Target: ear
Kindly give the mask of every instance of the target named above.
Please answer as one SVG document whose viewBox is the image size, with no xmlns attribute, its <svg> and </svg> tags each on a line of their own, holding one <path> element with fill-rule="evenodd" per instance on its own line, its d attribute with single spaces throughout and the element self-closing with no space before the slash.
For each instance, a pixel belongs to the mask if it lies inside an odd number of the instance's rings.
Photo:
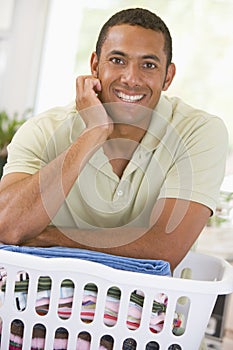
<svg viewBox="0 0 233 350">
<path fill-rule="evenodd" d="M 93 76 L 97 78 L 98 76 L 98 58 L 96 52 L 93 52 L 91 56 L 90 62 L 91 72 Z"/>
<path fill-rule="evenodd" d="M 163 89 L 161 90 L 166 91 L 168 89 L 172 82 L 176 72 L 176 68 L 174 63 L 171 63 L 168 67 L 165 80 L 164 82 Z"/>
</svg>

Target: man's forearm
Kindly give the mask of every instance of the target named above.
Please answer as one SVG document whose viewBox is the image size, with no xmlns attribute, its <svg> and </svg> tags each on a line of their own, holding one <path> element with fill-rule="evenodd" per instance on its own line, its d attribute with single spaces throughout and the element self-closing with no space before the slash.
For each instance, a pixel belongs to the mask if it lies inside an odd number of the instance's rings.
<svg viewBox="0 0 233 350">
<path fill-rule="evenodd" d="M 168 261 L 171 265 L 171 269 L 174 269 L 187 253 L 199 235 L 207 221 L 210 214 L 210 209 L 198 203 L 183 200 L 171 199 L 160 199 L 156 204 L 156 209 L 153 215 L 149 227 L 135 227 L 123 226 L 123 227 L 87 230 L 81 229 L 70 229 L 51 227 L 46 228 L 43 232 L 34 239 L 24 242 L 25 245 L 53 246 L 56 245 L 94 250 L 111 254 L 146 259 L 160 259 Z"/>
<path fill-rule="evenodd" d="M 169 262 L 172 270 L 175 267 L 184 255 L 183 251 L 178 249 L 176 240 L 174 236 L 170 238 L 173 241 L 168 242 L 168 238 L 166 234 L 160 231 L 154 227 L 148 230 L 144 228 L 134 228 L 128 227 L 93 230 L 65 229 L 59 229 L 50 225 L 40 234 L 36 237 L 22 243 L 22 245 L 31 246 L 49 247 L 54 246 L 62 246 L 72 248 L 76 248 L 92 250 L 115 255 L 135 258 L 140 259 L 153 259 L 151 260 L 161 259 Z"/>
<path fill-rule="evenodd" d="M 125 247 L 136 240 L 147 232 L 148 228 L 128 227 L 106 228 L 98 228 L 91 230 L 81 229 L 75 228 L 66 228 L 62 227 L 58 228 L 54 226 L 48 226 L 39 234 L 35 237 L 31 239 L 23 241 L 20 245 L 48 247 L 56 245 L 77 248 L 83 248 L 100 251 L 104 251 L 108 252 L 112 251 L 116 254 L 119 249 L 122 254 L 123 252 L 123 246 Z M 128 250 L 126 255 L 131 254 Z"/>
<path fill-rule="evenodd" d="M 155 227 L 151 228 L 152 229 L 126 227 L 89 230 L 71 229 L 58 228 L 51 226 L 49 226 L 40 234 L 36 237 L 22 243 L 22 245 L 31 246 L 49 247 L 54 246 L 61 246 L 73 248 L 78 248 L 92 250 L 120 256 L 125 256 L 140 259 L 150 259 L 154 260 L 159 259 L 165 260 L 170 262 L 172 268 L 177 265 L 176 254 L 174 251 L 176 248 L 175 241 L 170 244 L 167 241 L 168 238 L 166 234 L 161 232 Z"/>
</svg>

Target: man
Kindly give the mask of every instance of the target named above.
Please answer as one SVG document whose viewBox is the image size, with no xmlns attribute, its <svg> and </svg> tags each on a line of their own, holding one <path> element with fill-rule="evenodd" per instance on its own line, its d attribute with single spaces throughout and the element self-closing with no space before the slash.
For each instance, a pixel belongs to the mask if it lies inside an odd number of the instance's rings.
<svg viewBox="0 0 233 350">
<path fill-rule="evenodd" d="M 145 9 L 128 9 L 113 15 L 105 24 L 100 32 L 95 51 L 91 57 L 91 75 L 77 77 L 76 109 L 74 104 L 67 107 L 55 108 L 27 121 L 16 134 L 8 150 L 8 160 L 0 187 L 0 240 L 6 244 L 13 244 L 46 246 L 57 245 L 92 249 L 118 255 L 140 258 L 161 259 L 169 261 L 172 269 L 178 264 L 190 249 L 215 209 L 220 185 L 223 177 L 227 150 L 227 133 L 222 121 L 216 117 L 190 107 L 177 98 L 168 98 L 160 94 L 168 89 L 175 75 L 175 66 L 172 60 L 172 41 L 168 28 L 159 17 Z"/>
</svg>

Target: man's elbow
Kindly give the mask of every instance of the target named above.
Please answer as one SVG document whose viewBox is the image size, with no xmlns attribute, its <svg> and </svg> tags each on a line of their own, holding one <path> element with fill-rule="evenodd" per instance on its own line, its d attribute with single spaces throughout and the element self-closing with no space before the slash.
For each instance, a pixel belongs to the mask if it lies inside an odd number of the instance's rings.
<svg viewBox="0 0 233 350">
<path fill-rule="evenodd" d="M 9 224 L 9 220 L 0 220 L 0 242 L 3 244 L 13 245 L 17 245 L 21 244 L 23 240 L 22 237 L 23 236 L 21 231 L 20 231 L 19 227 L 13 227 L 10 225 Z"/>
</svg>

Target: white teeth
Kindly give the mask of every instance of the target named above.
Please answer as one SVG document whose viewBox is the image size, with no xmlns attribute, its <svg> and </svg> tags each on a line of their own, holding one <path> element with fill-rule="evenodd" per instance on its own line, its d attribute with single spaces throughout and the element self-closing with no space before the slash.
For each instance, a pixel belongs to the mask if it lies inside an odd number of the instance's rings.
<svg viewBox="0 0 233 350">
<path fill-rule="evenodd" d="M 143 95 L 127 95 L 121 92 L 117 92 L 117 96 L 123 100 L 123 101 L 128 102 L 135 102 L 141 100 L 143 97 Z"/>
</svg>

